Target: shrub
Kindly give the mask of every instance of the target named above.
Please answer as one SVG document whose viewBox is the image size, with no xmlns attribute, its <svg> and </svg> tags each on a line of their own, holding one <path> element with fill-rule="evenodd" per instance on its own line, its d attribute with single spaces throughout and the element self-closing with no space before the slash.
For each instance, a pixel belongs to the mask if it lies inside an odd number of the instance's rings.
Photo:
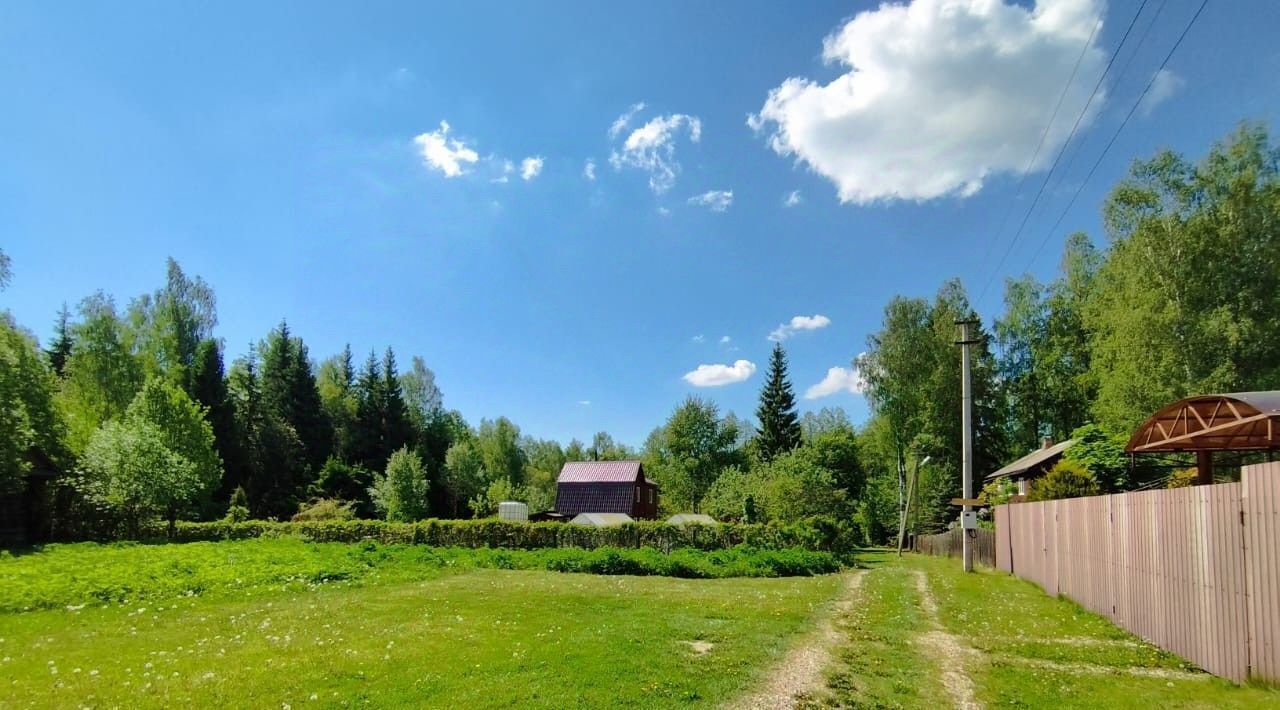
<svg viewBox="0 0 1280 710">
<path fill-rule="evenodd" d="M 1181 488 L 1193 486 L 1196 480 L 1198 472 L 1196 468 L 1185 468 L 1176 470 L 1168 477 L 1166 485 L 1167 489 Z"/>
<path fill-rule="evenodd" d="M 994 480 L 984 485 L 979 496 L 988 506 L 996 506 L 1006 504 L 1017 492 L 1017 484 L 1009 477 Z"/>
<path fill-rule="evenodd" d="M 1108 491 L 1124 490 L 1129 483 L 1130 457 L 1124 451 L 1129 436 L 1122 434 L 1111 434 L 1094 424 L 1087 424 L 1072 431 L 1072 437 L 1076 442 L 1064 452 L 1063 460 L 1076 464 L 1091 474 L 1098 483 Z"/>
<path fill-rule="evenodd" d="M 1099 487 L 1095 477 L 1079 464 L 1068 460 L 1061 460 L 1043 477 L 1032 483 L 1028 496 L 1028 501 L 1041 501 L 1099 495 Z"/>
<path fill-rule="evenodd" d="M 248 520 L 250 516 L 250 512 L 248 508 L 247 496 L 242 486 L 237 486 L 233 491 L 231 495 L 227 512 L 224 519 L 225 522 L 233 523 L 244 522 Z"/>
<path fill-rule="evenodd" d="M 295 538 L 317 542 L 358 542 L 367 541 L 447 547 L 516 549 L 573 548 L 633 548 L 650 547 L 665 553 L 681 548 L 714 551 L 745 545 L 764 551 L 799 547 L 842 555 L 852 552 L 862 534 L 858 525 L 820 517 L 789 524 L 722 524 L 714 526 L 678 526 L 646 521 L 604 528 L 558 523 L 526 523 L 492 519 L 470 520 L 424 520 L 412 524 L 372 520 L 317 520 L 290 522 L 253 520 L 242 522 L 179 522 L 169 539 L 175 542 L 186 542 L 270 538 Z M 162 526 L 141 531 L 139 538 L 155 539 L 167 536 Z"/>
<path fill-rule="evenodd" d="M 355 519 L 354 502 L 334 499 L 319 499 L 302 505 L 297 513 L 291 517 L 292 522 L 338 520 L 350 520 Z"/>
<path fill-rule="evenodd" d="M 392 454 L 387 463 L 385 473 L 377 477 L 369 492 L 376 509 L 385 515 L 388 521 L 409 522 L 425 518 L 428 511 L 427 493 L 429 485 L 421 459 L 406 446 Z"/>
</svg>

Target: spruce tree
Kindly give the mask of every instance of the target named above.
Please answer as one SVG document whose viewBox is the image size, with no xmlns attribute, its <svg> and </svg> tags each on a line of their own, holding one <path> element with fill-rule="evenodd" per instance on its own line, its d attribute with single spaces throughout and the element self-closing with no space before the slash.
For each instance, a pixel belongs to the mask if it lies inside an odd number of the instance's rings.
<svg viewBox="0 0 1280 710">
<path fill-rule="evenodd" d="M 244 487 L 248 495 L 250 511 L 257 517 L 287 517 L 295 512 L 304 471 L 302 447 L 292 427 L 278 417 L 266 403 L 262 380 L 254 351 L 250 349 L 248 355 L 236 363 L 228 379 L 229 397 L 234 406 L 243 460 L 242 470 L 235 483 Z"/>
<path fill-rule="evenodd" d="M 379 362 L 374 352 L 371 351 L 359 376 L 356 381 L 356 413 L 353 425 L 352 446 L 355 460 L 369 470 L 378 471 L 383 469 L 389 452 L 382 447 L 382 421 L 386 398 L 383 392 L 384 383 Z"/>
<path fill-rule="evenodd" d="M 780 344 L 776 344 L 771 356 L 769 375 L 761 394 L 759 407 L 756 412 L 759 423 L 759 430 L 755 440 L 758 452 L 762 460 L 769 461 L 799 446 L 802 438 L 792 387 L 788 379 L 786 355 Z"/>
<path fill-rule="evenodd" d="M 239 435 L 236 427 L 234 410 L 229 397 L 220 343 L 213 339 L 204 339 L 197 347 L 190 374 L 190 380 L 186 388 L 196 402 L 205 408 L 204 416 L 211 426 L 215 439 L 215 448 L 222 462 L 224 470 L 218 498 L 229 494 L 242 480 L 243 461 L 239 449 Z"/>
<path fill-rule="evenodd" d="M 389 455 L 412 442 L 414 432 L 408 409 L 404 399 L 394 352 L 389 346 L 384 355 L 382 366 L 383 383 L 382 388 L 383 401 L 382 414 L 382 451 Z"/>
<path fill-rule="evenodd" d="M 261 384 L 264 403 L 277 417 L 292 428 L 303 447 L 305 462 L 317 472 L 329 456 L 332 444 L 332 428 L 322 406 L 316 379 L 309 360 L 305 344 L 290 333 L 287 323 L 282 321 L 281 325 L 269 335 L 264 350 L 261 369 Z"/>
<path fill-rule="evenodd" d="M 67 305 L 63 302 L 55 328 L 54 338 L 48 350 L 45 351 L 51 368 L 60 379 L 63 375 L 65 364 L 71 353 L 74 341 L 70 331 L 70 316 Z"/>
</svg>

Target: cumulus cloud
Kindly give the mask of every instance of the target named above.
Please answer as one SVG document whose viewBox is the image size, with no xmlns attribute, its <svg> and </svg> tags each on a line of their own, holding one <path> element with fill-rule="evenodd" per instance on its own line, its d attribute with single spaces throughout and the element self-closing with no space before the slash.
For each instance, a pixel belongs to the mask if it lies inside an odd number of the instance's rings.
<svg viewBox="0 0 1280 710">
<path fill-rule="evenodd" d="M 539 156 L 531 156 L 522 160 L 521 165 L 521 178 L 526 181 L 530 181 L 536 177 L 541 173 L 544 163 L 543 157 Z"/>
<path fill-rule="evenodd" d="M 1185 81 L 1174 73 L 1166 69 L 1160 69 L 1151 80 L 1151 85 L 1139 108 L 1144 117 L 1149 116 L 1156 107 L 1171 97 L 1185 85 Z"/>
<path fill-rule="evenodd" d="M 641 170 L 649 173 L 649 184 L 654 193 L 662 194 L 674 185 L 681 167 L 675 156 L 677 138 L 682 134 L 686 134 L 690 142 L 699 142 L 701 133 L 701 120 L 697 117 L 684 114 L 657 115 L 643 125 L 632 130 L 621 144 L 611 152 L 610 163 L 617 170 L 627 167 Z M 635 113 L 643 109 L 644 104 L 636 104 L 630 111 L 617 119 L 609 131 L 611 139 L 616 139 L 628 126 Z"/>
<path fill-rule="evenodd" d="M 908 5 L 884 3 L 858 14 L 823 40 L 824 61 L 846 67 L 846 73 L 825 84 L 801 77 L 789 78 L 770 91 L 761 110 L 747 119 L 752 130 L 767 133 L 769 146 L 779 155 L 793 158 L 834 183 L 841 201 L 861 204 L 894 200 L 926 200 L 950 195 L 967 196 L 976 193 L 990 175 L 1022 171 L 1035 153 L 1034 170 L 1045 169 L 1070 132 L 1104 66 L 1107 54 L 1091 37 L 1100 18 L 1102 0 L 1037 0 L 1031 9 L 1005 0 L 916 0 Z M 1081 64 L 1037 155 L 1035 150 L 1078 58 Z M 1102 100 L 1096 98 L 1082 124 L 1091 122 Z"/>
<path fill-rule="evenodd" d="M 727 345 L 727 344 L 731 343 L 731 336 L 725 335 L 719 339 L 719 343 Z"/>
<path fill-rule="evenodd" d="M 480 159 L 476 151 L 466 146 L 463 142 L 448 136 L 451 126 L 443 119 L 438 130 L 417 135 L 413 140 L 418 147 L 423 159 L 428 166 L 441 172 L 447 178 L 457 177 L 464 174 L 464 165 L 474 164 Z"/>
<path fill-rule="evenodd" d="M 865 389 L 865 381 L 856 368 L 830 367 L 824 378 L 818 383 L 808 388 L 803 397 L 810 400 L 825 397 L 842 392 L 847 392 L 853 394 L 861 394 Z"/>
<path fill-rule="evenodd" d="M 596 162 L 592 159 L 587 159 L 583 168 L 583 177 L 590 181 L 594 181 L 596 178 Z"/>
<path fill-rule="evenodd" d="M 830 319 L 823 315 L 818 314 L 813 316 L 795 316 L 787 323 L 780 325 L 768 335 L 768 340 L 780 342 L 801 331 L 815 330 L 827 327 L 830 323 Z"/>
<path fill-rule="evenodd" d="M 692 342 L 697 343 L 701 343 L 705 342 L 705 337 L 702 333 L 691 337 Z"/>
<path fill-rule="evenodd" d="M 799 205 L 802 201 L 801 195 L 799 190 L 793 190 L 785 196 L 783 203 L 785 207 L 793 207 Z"/>
<path fill-rule="evenodd" d="M 694 370 L 684 375 L 683 379 L 690 384 L 699 387 L 713 387 L 737 383 L 747 380 L 756 370 L 756 365 L 744 359 L 739 359 L 731 365 L 721 364 L 701 364 Z"/>
<path fill-rule="evenodd" d="M 663 206 L 658 206 L 657 211 L 660 216 L 667 217 L 671 215 L 671 210 Z"/>
<path fill-rule="evenodd" d="M 582 406 L 589 406 L 591 405 L 591 401 L 589 400 L 578 400 L 577 403 Z"/>
<path fill-rule="evenodd" d="M 725 212 L 733 202 L 733 191 L 712 190 L 705 193 L 689 198 L 688 203 L 692 205 L 708 207 L 712 212 Z"/>
</svg>

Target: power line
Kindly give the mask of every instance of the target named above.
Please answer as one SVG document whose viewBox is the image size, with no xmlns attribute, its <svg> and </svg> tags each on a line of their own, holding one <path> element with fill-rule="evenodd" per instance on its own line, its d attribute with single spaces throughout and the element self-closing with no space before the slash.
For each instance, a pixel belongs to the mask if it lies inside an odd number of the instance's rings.
<svg viewBox="0 0 1280 710">
<path fill-rule="evenodd" d="M 1008 257 L 1024 229 L 1029 218 L 1043 193 L 1048 182 L 1053 175 L 1064 153 L 1079 129 L 1082 121 L 1129 36 L 1149 0 L 1142 0 L 1116 48 L 1113 52 L 1104 70 L 1097 80 L 1085 105 L 1080 112 L 1067 138 L 1062 145 L 1032 202 L 1007 248 L 974 303 L 981 304 L 992 283 L 998 275 L 1000 269 Z"/>
<path fill-rule="evenodd" d="M 1162 0 L 1155 12 L 1150 23 L 1147 24 L 1134 49 L 1121 69 L 1115 80 L 1115 85 L 1119 87 L 1134 59 L 1140 51 L 1167 3 L 1167 0 Z M 1070 155 L 1062 170 L 1057 185 L 1059 187 L 1066 181 L 1066 177 L 1083 151 L 1083 145 Z"/>
<path fill-rule="evenodd" d="M 1122 122 L 1113 134 L 1101 153 L 1056 220 L 1047 232 L 1028 263 L 1028 268 L 1039 255 L 1100 165 L 1120 134 L 1141 105 L 1148 93 L 1207 5 L 1209 0 L 1202 0 L 1201 4 L 1144 88 Z"/>
<path fill-rule="evenodd" d="M 1086 55 L 1103 23 L 1100 17 L 1095 23 L 1092 31 L 1089 37 L 1083 45 L 1069 77 L 1062 90 L 1050 118 L 1043 131 L 1031 158 L 1022 172 L 1014 192 L 1015 195 L 1020 194 L 1026 179 L 1035 164 L 1049 132 L 1073 83 L 1084 56 Z M 1013 210 L 1014 201 L 1010 199 L 999 226 L 994 233 L 994 238 L 987 242 L 987 248 L 979 263 L 985 263 L 990 256 L 998 237 L 1003 231 Z"/>
</svg>

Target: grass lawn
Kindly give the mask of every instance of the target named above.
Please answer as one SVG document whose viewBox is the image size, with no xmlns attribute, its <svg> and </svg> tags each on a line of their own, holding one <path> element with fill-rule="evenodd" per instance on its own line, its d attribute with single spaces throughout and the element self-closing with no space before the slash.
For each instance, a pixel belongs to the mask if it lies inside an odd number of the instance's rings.
<svg viewBox="0 0 1280 710">
<path fill-rule="evenodd" d="M 1280 692 L 1258 687 L 1241 687 L 1199 672 L 1179 658 L 1150 645 L 1069 601 L 1052 598 L 1031 583 L 988 569 L 965 576 L 956 560 L 909 555 L 900 562 L 888 555 L 874 561 L 863 583 L 862 598 L 842 622 L 849 636 L 839 664 L 829 677 L 829 693 L 812 704 L 863 707 L 950 707 L 954 701 L 940 677 L 944 667 L 959 668 L 971 682 L 972 700 L 992 708 L 1280 708 Z M 925 638 L 931 631 L 954 641 L 962 652 L 949 659 Z M 937 610 L 931 614 L 918 586 L 921 573 Z"/>
<path fill-rule="evenodd" d="M 721 703 L 742 693 L 812 622 L 816 609 L 836 595 L 842 582 L 835 576 L 758 579 L 687 580 L 664 577 L 620 577 L 524 570 L 454 568 L 395 559 L 386 564 L 353 563 L 348 550 L 277 541 L 143 548 L 130 552 L 100 547 L 99 567 L 93 567 L 95 550 L 80 545 L 46 585 L 26 576 L 22 594 L 33 599 L 78 598 L 113 582 L 131 558 L 138 570 L 117 599 L 0 614 L 0 707 L 299 707 L 311 706 L 600 707 L 641 704 L 658 707 Z M 0 561 L 0 574 L 32 565 L 39 554 Z M 15 595 L 13 580 L 2 576 L 0 599 Z M 711 650 L 699 653 L 690 641 L 709 641 Z M 201 580 L 198 595 L 186 596 L 191 580 Z M 189 548 L 187 562 L 166 557 Z"/>
</svg>

